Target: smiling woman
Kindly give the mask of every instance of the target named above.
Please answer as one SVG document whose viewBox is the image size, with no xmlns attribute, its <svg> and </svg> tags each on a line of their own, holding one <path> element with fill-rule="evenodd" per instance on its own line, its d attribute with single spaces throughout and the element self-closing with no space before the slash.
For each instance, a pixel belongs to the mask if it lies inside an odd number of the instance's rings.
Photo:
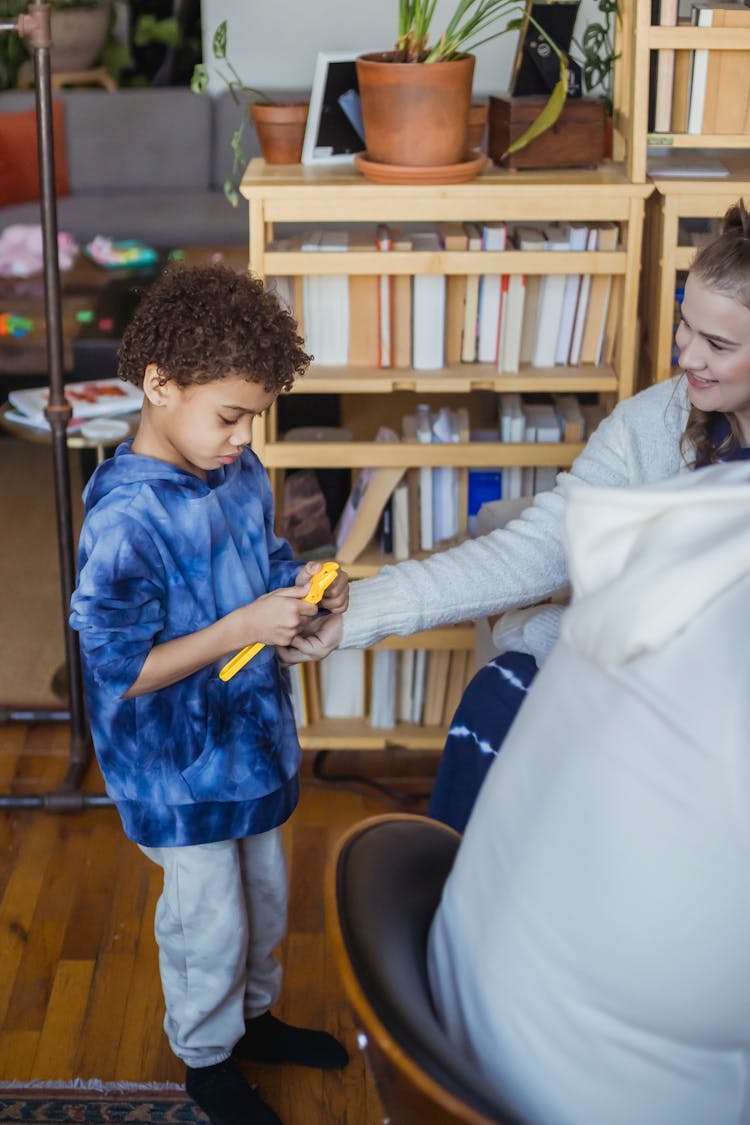
<svg viewBox="0 0 750 1125">
<path fill-rule="evenodd" d="M 742 200 L 725 215 L 722 234 L 698 253 L 686 283 L 676 341 L 679 351 L 679 364 L 685 375 L 691 407 L 684 440 L 694 446 L 696 467 L 720 460 L 736 459 L 750 448 L 750 217 Z"/>
</svg>

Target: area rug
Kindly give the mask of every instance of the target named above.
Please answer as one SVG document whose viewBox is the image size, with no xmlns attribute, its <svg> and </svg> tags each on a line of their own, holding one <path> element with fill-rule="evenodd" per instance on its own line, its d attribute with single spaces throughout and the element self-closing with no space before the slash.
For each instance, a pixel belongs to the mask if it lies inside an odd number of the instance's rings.
<svg viewBox="0 0 750 1125">
<path fill-rule="evenodd" d="M 10 705 L 25 705 L 49 708 L 67 706 L 65 678 L 55 677 L 65 659 L 63 612 L 56 528 L 56 515 L 51 446 L 4 436 L 0 439 L 0 543 L 0 708 Z M 71 488 L 76 541 L 82 515 L 82 477 L 79 454 L 70 452 Z"/>
<path fill-rule="evenodd" d="M 21 1083 L 0 1083 L 0 1122 L 31 1123 L 38 1125 L 106 1125 L 113 1123 L 120 1125 L 207 1125 L 208 1119 L 193 1101 L 188 1098 L 182 1087 L 173 1084 L 140 1086 L 128 1083 L 108 1084 L 89 1082 L 58 1084 L 50 1082 L 25 1085 Z"/>
</svg>

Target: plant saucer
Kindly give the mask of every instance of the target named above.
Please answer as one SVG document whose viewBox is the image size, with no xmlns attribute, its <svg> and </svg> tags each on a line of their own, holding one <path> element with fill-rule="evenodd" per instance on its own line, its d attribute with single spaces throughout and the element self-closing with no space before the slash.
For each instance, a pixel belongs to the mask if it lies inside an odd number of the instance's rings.
<svg viewBox="0 0 750 1125">
<path fill-rule="evenodd" d="M 410 166 L 375 162 L 368 157 L 367 152 L 354 154 L 354 164 L 364 176 L 374 182 L 386 184 L 446 184 L 467 182 L 476 177 L 484 168 L 488 159 L 486 154 L 473 152 L 467 160 L 454 164 L 438 166 Z"/>
</svg>

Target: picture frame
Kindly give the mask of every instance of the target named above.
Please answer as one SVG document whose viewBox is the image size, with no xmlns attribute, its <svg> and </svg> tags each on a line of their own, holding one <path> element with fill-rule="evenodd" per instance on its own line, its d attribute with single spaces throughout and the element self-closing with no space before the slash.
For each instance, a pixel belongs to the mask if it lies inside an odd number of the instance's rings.
<svg viewBox="0 0 750 1125">
<path fill-rule="evenodd" d="M 353 163 L 355 154 L 364 151 L 365 145 L 359 105 L 359 94 L 356 70 L 356 58 L 364 52 L 358 51 L 319 52 L 317 56 L 301 160 L 302 164 L 338 164 Z"/>
<path fill-rule="evenodd" d="M 527 12 L 524 24 L 519 35 L 512 71 L 510 94 L 514 97 L 549 95 L 559 79 L 559 62 L 549 45 L 539 33 L 536 26 L 529 21 Z M 531 4 L 531 13 L 535 21 L 547 34 L 565 55 L 569 53 L 580 0 L 563 0 L 554 4 L 543 2 Z M 569 87 L 568 96 L 574 93 Z"/>
</svg>

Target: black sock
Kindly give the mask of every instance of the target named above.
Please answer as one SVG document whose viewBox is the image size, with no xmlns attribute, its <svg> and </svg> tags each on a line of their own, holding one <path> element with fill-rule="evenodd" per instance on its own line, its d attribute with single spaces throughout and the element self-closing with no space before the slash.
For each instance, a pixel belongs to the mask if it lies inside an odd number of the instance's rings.
<svg viewBox="0 0 750 1125">
<path fill-rule="evenodd" d="M 246 1021 L 246 1033 L 234 1047 L 236 1057 L 266 1062 L 284 1062 L 324 1069 L 342 1068 L 348 1063 L 349 1057 L 343 1045 L 327 1032 L 295 1027 L 278 1020 L 269 1011 L 260 1016 Z"/>
<path fill-rule="evenodd" d="M 273 1112 L 251 1088 L 237 1063 L 231 1057 L 221 1063 L 201 1068 L 186 1067 L 185 1087 L 188 1094 L 208 1116 L 213 1125 L 282 1125 L 280 1118 Z"/>
</svg>

